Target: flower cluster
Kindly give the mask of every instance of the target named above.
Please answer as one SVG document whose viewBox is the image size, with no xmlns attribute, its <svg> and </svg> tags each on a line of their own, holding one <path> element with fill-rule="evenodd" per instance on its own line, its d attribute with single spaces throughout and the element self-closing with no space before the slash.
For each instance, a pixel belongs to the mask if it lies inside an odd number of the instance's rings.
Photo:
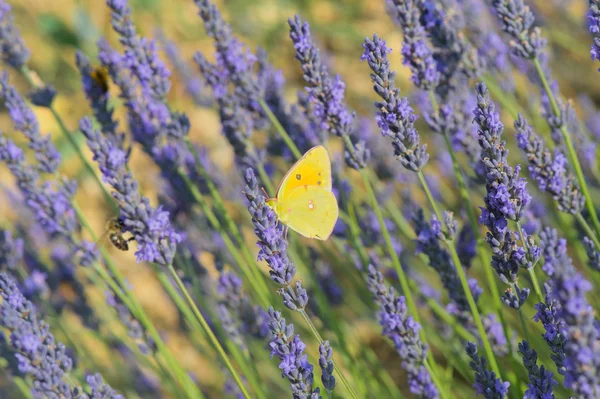
<svg viewBox="0 0 600 399">
<path fill-rule="evenodd" d="M 471 358 L 470 367 L 475 373 L 475 384 L 473 385 L 476 390 L 477 395 L 482 395 L 487 399 L 502 399 L 507 396 L 510 383 L 501 381 L 494 372 L 487 370 L 487 361 L 483 356 L 479 356 L 478 353 L 477 345 L 471 342 L 467 342 L 465 348 L 467 355 Z"/>
<path fill-rule="evenodd" d="M 353 129 L 354 114 L 349 111 L 344 101 L 345 84 L 339 76 L 331 77 L 328 68 L 321 59 L 320 52 L 316 44 L 312 41 L 310 28 L 307 22 L 302 22 L 298 15 L 288 21 L 290 28 L 290 36 L 296 52 L 296 58 L 301 64 L 304 79 L 307 84 L 308 101 L 313 105 L 313 113 L 317 118 L 322 129 L 328 129 L 330 133 L 344 139 L 346 164 L 355 169 L 361 169 L 365 167 L 369 159 L 370 154 L 363 141 L 356 139 Z"/>
<path fill-rule="evenodd" d="M 394 154 L 406 169 L 417 172 L 423 168 L 429 159 L 429 155 L 426 151 L 426 145 L 421 145 L 419 135 L 414 125 L 417 118 L 406 97 L 400 97 L 400 90 L 394 86 L 395 72 L 390 69 L 390 64 L 387 56 L 392 50 L 386 46 L 385 41 L 374 35 L 372 40 L 367 38 L 362 46 L 365 50 L 360 59 L 367 62 L 372 71 L 371 78 L 375 91 L 381 98 L 382 102 L 376 102 L 375 106 L 378 110 L 376 119 L 383 135 L 392 139 Z"/>
<path fill-rule="evenodd" d="M 176 250 L 176 244 L 180 242 L 182 238 L 170 225 L 169 214 L 160 207 L 156 208 L 152 207 L 148 198 L 140 195 L 138 189 L 138 183 L 127 169 L 127 159 L 125 151 L 119 148 L 93 128 L 91 120 L 87 117 L 80 120 L 80 129 L 85 136 L 89 147 L 94 155 L 94 159 L 98 164 L 103 176 L 103 180 L 114 188 L 113 195 L 119 204 L 121 212 L 119 218 L 123 222 L 125 229 L 133 234 L 138 245 L 136 256 L 138 261 L 147 261 L 165 265 L 171 264 Z"/>
<path fill-rule="evenodd" d="M 540 368 L 537 364 L 537 352 L 531 348 L 527 341 L 522 341 L 518 346 L 518 351 L 522 356 L 524 365 L 528 372 L 530 381 L 526 392 L 524 398 L 535 398 L 554 399 L 555 397 L 552 389 L 558 384 L 553 377 L 553 373 L 547 370 L 543 365 Z"/>
<path fill-rule="evenodd" d="M 439 398 L 439 393 L 432 381 L 431 376 L 425 367 L 428 348 L 421 341 L 419 334 L 420 326 L 408 313 L 405 297 L 397 295 L 393 287 L 387 288 L 383 281 L 383 276 L 374 266 L 369 265 L 367 284 L 374 300 L 379 305 L 378 318 L 379 322 L 383 329 L 383 334 L 392 340 L 396 349 L 402 360 L 402 367 L 407 371 L 410 392 L 421 398 Z"/>
<path fill-rule="evenodd" d="M 30 53 L 23 40 L 18 29 L 14 26 L 13 17 L 11 11 L 11 6 L 4 0 L 0 0 L 0 48 L 2 60 L 7 64 L 16 69 L 18 69 L 25 65 L 29 59 Z"/>
<path fill-rule="evenodd" d="M 586 294 L 592 289 L 592 285 L 574 267 L 566 249 L 566 240 L 559 237 L 556 229 L 546 228 L 540 233 L 541 245 L 545 259 L 544 270 L 550 277 L 547 284 L 547 293 L 545 302 L 536 305 L 537 313 L 535 317 L 536 321 L 541 321 L 546 331 L 543 336 L 553 352 L 553 359 L 560 374 L 565 375 L 564 385 L 575 392 L 579 398 L 600 396 L 600 377 L 597 372 L 600 368 L 600 338 L 594 310 L 586 298 Z"/>
<path fill-rule="evenodd" d="M 319 388 L 313 389 L 314 378 L 313 373 L 314 366 L 308 362 L 307 356 L 304 352 L 306 346 L 301 340 L 298 334 L 294 335 L 294 326 L 286 323 L 280 312 L 276 312 L 271 306 L 268 310 L 270 319 L 269 326 L 272 336 L 271 342 L 269 344 L 271 351 L 271 357 L 276 356 L 280 361 L 279 367 L 282 371 L 282 378 L 286 378 L 290 381 L 292 393 L 294 399 L 320 399 L 320 392 Z"/>
<path fill-rule="evenodd" d="M 589 32 L 592 34 L 594 42 L 591 46 L 590 52 L 592 60 L 600 60 L 600 1 L 596 0 L 589 0 L 589 9 L 587 15 Z"/>
</svg>

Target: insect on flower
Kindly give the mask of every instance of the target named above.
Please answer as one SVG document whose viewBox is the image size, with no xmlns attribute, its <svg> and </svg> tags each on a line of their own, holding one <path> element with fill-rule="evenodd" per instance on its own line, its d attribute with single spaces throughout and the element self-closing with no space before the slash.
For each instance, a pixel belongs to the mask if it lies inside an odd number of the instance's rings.
<svg viewBox="0 0 600 399">
<path fill-rule="evenodd" d="M 90 72 L 90 76 L 98 87 L 102 90 L 103 93 L 107 93 L 109 89 L 108 73 L 108 69 L 104 66 L 100 66 L 95 68 Z"/>
<path fill-rule="evenodd" d="M 129 251 L 129 245 L 128 243 L 135 240 L 135 237 L 131 237 L 127 239 L 123 236 L 123 231 L 125 226 L 121 218 L 116 217 L 112 217 L 106 224 L 106 230 L 98 240 L 96 246 L 103 240 L 106 238 L 117 248 L 122 251 Z"/>
</svg>

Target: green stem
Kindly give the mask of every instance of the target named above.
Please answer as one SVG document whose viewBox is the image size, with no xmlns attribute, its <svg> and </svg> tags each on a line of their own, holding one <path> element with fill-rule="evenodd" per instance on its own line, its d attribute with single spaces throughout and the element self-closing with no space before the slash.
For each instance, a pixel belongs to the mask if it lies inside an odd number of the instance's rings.
<svg viewBox="0 0 600 399">
<path fill-rule="evenodd" d="M 588 237 L 593 241 L 595 246 L 596 246 L 596 249 L 600 251 L 600 241 L 597 236 L 596 236 L 587 222 L 580 213 L 579 213 L 575 215 L 576 220 L 578 221 L 580 225 L 585 231 Z"/>
<path fill-rule="evenodd" d="M 290 137 L 279 121 L 262 98 L 259 99 L 259 103 L 267 115 L 268 118 L 274 126 L 278 132 L 278 133 L 292 153 L 295 158 L 299 159 L 302 155 L 295 144 Z"/>
<path fill-rule="evenodd" d="M 183 283 L 174 268 L 172 264 L 168 264 L 168 269 L 169 273 L 174 280 L 177 286 L 187 302 L 193 313 L 201 325 L 216 350 L 238 386 L 242 394 L 245 398 L 250 399 L 250 396 L 237 372 L 230 361 L 228 356 L 225 352 L 214 333 L 197 307 Z"/>
<path fill-rule="evenodd" d="M 519 316 L 523 330 L 524 335 L 525 339 L 529 342 L 531 342 L 529 338 L 528 327 L 527 329 L 526 321 L 523 314 L 522 308 L 519 308 L 518 311 Z"/>
<path fill-rule="evenodd" d="M 600 224 L 585 178 L 574 147 L 568 131 L 564 124 L 559 128 L 566 146 L 570 162 L 576 174 L 581 191 L 585 198 L 586 199 L 585 204 L 590 216 L 596 235 L 600 236 Z M 557 118 L 561 116 L 561 112 L 556 101 L 540 64 L 538 58 L 534 58 L 533 63 L 545 91 L 550 102 L 554 114 Z"/>
<path fill-rule="evenodd" d="M 535 263 L 532 267 L 527 269 L 529 273 L 535 291 L 538 298 L 538 302 L 542 302 L 544 300 L 537 277 L 535 274 Z M 524 233 L 519 220 L 516 223 L 519 233 L 521 240 L 528 254 L 530 254 L 530 249 Z"/>
<path fill-rule="evenodd" d="M 23 398 L 28 399 L 33 399 L 33 395 L 25 380 L 21 377 L 15 375 L 12 379 L 15 384 L 21 392 L 23 394 Z"/>
</svg>

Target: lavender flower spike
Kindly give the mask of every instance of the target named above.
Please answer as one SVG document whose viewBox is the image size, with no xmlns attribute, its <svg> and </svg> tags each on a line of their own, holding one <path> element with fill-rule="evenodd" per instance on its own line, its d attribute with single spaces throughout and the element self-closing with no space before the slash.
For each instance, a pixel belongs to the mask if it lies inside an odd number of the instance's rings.
<svg viewBox="0 0 600 399">
<path fill-rule="evenodd" d="M 529 239 L 530 251 L 526 252 L 524 248 L 518 246 L 513 233 L 508 227 L 508 220 L 520 221 L 531 198 L 526 189 L 526 181 L 519 177 L 520 166 L 514 169 L 510 166 L 507 158 L 508 152 L 502 139 L 503 125 L 500 121 L 500 117 L 489 97 L 488 89 L 483 83 L 479 83 L 476 88 L 477 94 L 477 105 L 474 111 L 475 118 L 474 122 L 478 124 L 478 141 L 482 151 L 480 158 L 486 174 L 486 186 L 487 194 L 484 200 L 485 204 L 479 221 L 488 228 L 486 239 L 492 250 L 492 265 L 504 283 L 514 286 L 517 291 L 517 297 L 511 292 L 507 292 L 504 299 L 510 306 L 520 306 L 529 295 L 526 289 L 521 290 L 516 287 L 517 277 L 519 267 L 530 268 L 539 260 L 539 249 L 535 246 L 533 241 Z"/>
<path fill-rule="evenodd" d="M 286 323 L 285 319 L 281 317 L 281 313 L 275 311 L 271 306 L 268 310 L 270 318 L 269 327 L 272 334 L 272 339 L 269 345 L 271 349 L 271 357 L 276 356 L 281 360 L 279 367 L 282 371 L 282 377 L 290 380 L 293 397 L 295 399 L 320 399 L 320 390 L 312 388 L 314 380 L 313 371 L 313 366 L 307 361 L 307 355 L 303 352 L 306 346 L 301 340 L 299 335 L 294 335 L 294 326 Z"/>
<path fill-rule="evenodd" d="M 529 7 L 524 4 L 523 0 L 491 0 L 491 3 L 495 10 L 498 18 L 502 23 L 504 32 L 508 33 L 512 38 L 510 45 L 514 54 L 520 57 L 528 59 L 535 59 L 541 52 L 546 43 L 545 39 L 541 35 L 540 27 L 533 27 L 535 18 Z"/>
<path fill-rule="evenodd" d="M 440 74 L 436 68 L 436 64 L 433 57 L 433 52 L 427 43 L 426 33 L 420 21 L 421 13 L 418 6 L 418 1 L 414 0 L 387 0 L 388 7 L 388 11 L 392 17 L 398 24 L 402 28 L 404 40 L 402 48 L 402 53 L 404 60 L 404 64 L 409 66 L 412 72 L 411 79 L 417 88 L 428 90 L 434 89 L 438 84 L 440 79 Z"/>
<path fill-rule="evenodd" d="M 333 351 L 329 342 L 330 341 L 325 341 L 319 345 L 319 351 L 320 355 L 319 360 L 319 365 L 321 369 L 322 373 L 321 380 L 325 389 L 330 392 L 335 388 L 336 382 L 334 375 L 333 377 L 334 365 L 332 359 L 333 355 Z"/>
<path fill-rule="evenodd" d="M 14 25 L 13 20 L 13 16 L 11 12 L 11 6 L 4 0 L 0 0 L 0 48 L 2 60 L 7 64 L 16 69 L 18 69 L 25 65 L 30 56 L 30 50 L 26 47 L 18 29 Z"/>
<path fill-rule="evenodd" d="M 535 134 L 523 116 L 519 114 L 518 118 L 514 123 L 517 134 L 518 145 L 526 153 L 529 164 L 529 170 L 533 178 L 538 184 L 539 190 L 549 192 L 553 197 L 557 205 L 559 211 L 575 214 L 579 214 L 582 210 L 585 204 L 585 198 L 581 193 L 577 183 L 572 175 L 566 169 L 567 161 L 564 155 L 558 149 L 554 150 L 554 156 L 546 146 L 542 138 Z"/>
<path fill-rule="evenodd" d="M 428 347 L 421 342 L 419 335 L 420 325 L 408 313 L 404 297 L 396 295 L 393 287 L 387 288 L 383 281 L 383 275 L 371 264 L 369 267 L 367 283 L 375 301 L 379 307 L 378 316 L 379 322 L 383 329 L 383 334 L 393 341 L 397 352 L 402 359 L 402 367 L 406 370 L 410 392 L 420 398 L 434 399 L 439 397 L 439 393 L 424 365 L 426 360 Z"/>
<path fill-rule="evenodd" d="M 71 371 L 73 363 L 66 353 L 66 347 L 61 343 L 56 341 L 48 325 L 41 319 L 35 306 L 23 296 L 12 276 L 2 272 L 0 276 L 0 296 L 2 300 L 0 307 L 0 327 L 6 328 L 10 333 L 10 339 L 7 343 L 17 360 L 19 372 L 30 375 L 33 381 L 33 392 L 36 397 L 89 399 L 88 395 L 64 381 L 63 377 Z M 123 399 L 122 395 L 117 395 L 109 386 L 103 383 L 98 373 L 92 380 L 88 378 L 93 394 L 92 398 Z M 100 386 L 98 382 L 102 385 L 103 396 L 98 395 Z"/>
<path fill-rule="evenodd" d="M 366 37 L 363 47 L 365 51 L 361 57 L 362 61 L 367 61 L 373 73 L 370 76 L 373 83 L 375 92 L 381 97 L 382 102 L 376 102 L 375 106 L 378 110 L 376 119 L 383 135 L 391 138 L 394 150 L 394 155 L 399 159 L 403 166 L 409 170 L 416 172 L 420 171 L 429 159 L 429 155 L 426 151 L 426 145 L 421 145 L 419 135 L 414 125 L 417 118 L 406 97 L 400 97 L 400 90 L 395 87 L 394 81 L 396 73 L 390 69 L 390 64 L 387 56 L 392 50 L 386 46 L 385 41 L 374 35 L 372 40 Z"/>
<path fill-rule="evenodd" d="M 8 110 L 15 129 L 23 134 L 29 141 L 29 146 L 35 153 L 36 159 L 39 163 L 38 168 L 40 172 L 52 174 L 56 171 L 61 161 L 61 157 L 59 152 L 51 141 L 50 135 L 44 136 L 41 135 L 38 121 L 34 113 L 14 87 L 8 83 L 8 74 L 5 70 L 0 76 L 0 97 L 4 102 Z"/>
<path fill-rule="evenodd" d="M 111 185 L 114 189 L 113 195 L 118 202 L 121 209 L 120 217 L 124 224 L 126 230 L 133 234 L 138 245 L 136 256 L 138 262 L 145 261 L 153 262 L 163 265 L 171 264 L 176 250 L 176 244 L 181 241 L 181 236 L 171 227 L 168 212 L 162 210 L 160 206 L 156 209 L 151 206 L 148 198 L 140 195 L 138 191 L 138 184 L 126 167 L 127 158 L 125 151 L 114 146 L 114 144 L 92 128 L 92 121 L 86 117 L 80 120 L 80 129 L 87 139 L 88 145 L 94 155 L 94 159 L 98 164 L 103 176 L 103 180 Z"/>
<path fill-rule="evenodd" d="M 591 46 L 590 53 L 592 60 L 600 60 L 600 0 L 589 0 L 589 9 L 587 14 L 588 24 L 588 28 L 593 37 L 593 42 Z"/>
<path fill-rule="evenodd" d="M 343 138 L 345 145 L 345 156 L 347 165 L 355 169 L 361 169 L 365 167 L 370 155 L 369 150 L 365 148 L 365 144 L 363 140 L 358 141 L 354 136 L 352 131 L 354 118 L 354 114 L 349 111 L 344 101 L 345 84 L 338 75 L 333 80 L 327 67 L 321 60 L 319 49 L 312 40 L 309 26 L 307 22 L 302 22 L 297 14 L 293 19 L 287 19 L 290 27 L 290 36 L 296 51 L 296 58 L 300 61 L 304 79 L 307 84 L 306 89 L 309 96 L 308 100 L 313 106 L 313 112 L 318 119 L 323 129 L 328 129 L 330 133 Z"/>
<path fill-rule="evenodd" d="M 473 360 L 469 363 L 471 368 L 475 373 L 475 382 L 474 386 L 476 390 L 477 395 L 481 394 L 486 399 L 502 399 L 506 397 L 508 393 L 509 382 L 503 382 L 498 378 L 496 376 L 494 372 L 487 370 L 487 364 L 486 359 L 482 356 L 478 356 L 478 350 L 476 345 L 471 342 L 466 342 L 466 354 Z"/>
<path fill-rule="evenodd" d="M 523 341 L 518 344 L 519 352 L 523 358 L 523 363 L 528 372 L 530 382 L 524 396 L 524 399 L 556 399 L 552 389 L 558 384 L 553 377 L 553 373 L 547 370 L 544 366 L 538 367 L 537 362 L 537 355 L 536 351 L 532 349 L 526 341 Z"/>
</svg>

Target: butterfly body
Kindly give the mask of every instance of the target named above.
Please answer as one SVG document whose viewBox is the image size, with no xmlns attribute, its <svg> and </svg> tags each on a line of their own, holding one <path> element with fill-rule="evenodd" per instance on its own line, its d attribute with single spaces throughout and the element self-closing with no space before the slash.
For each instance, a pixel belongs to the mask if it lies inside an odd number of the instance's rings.
<svg viewBox="0 0 600 399">
<path fill-rule="evenodd" d="M 267 200 L 267 204 L 273 209 L 282 223 L 305 237 L 326 240 L 333 230 L 339 214 L 337 201 L 332 191 L 331 163 L 326 150 L 323 146 L 316 146 L 311 149 L 302 157 L 296 163 L 288 172 L 281 181 L 275 197 Z"/>
</svg>

